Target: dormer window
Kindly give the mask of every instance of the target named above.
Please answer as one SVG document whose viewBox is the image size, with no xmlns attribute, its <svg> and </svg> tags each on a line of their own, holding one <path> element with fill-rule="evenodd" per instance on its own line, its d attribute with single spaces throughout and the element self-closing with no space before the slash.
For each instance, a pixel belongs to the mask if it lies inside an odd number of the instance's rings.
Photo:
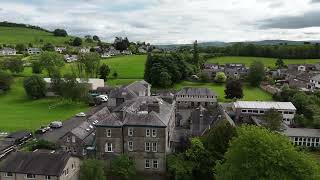
<svg viewBox="0 0 320 180">
<path fill-rule="evenodd" d="M 146 129 L 146 137 L 150 137 L 150 129 Z"/>
</svg>

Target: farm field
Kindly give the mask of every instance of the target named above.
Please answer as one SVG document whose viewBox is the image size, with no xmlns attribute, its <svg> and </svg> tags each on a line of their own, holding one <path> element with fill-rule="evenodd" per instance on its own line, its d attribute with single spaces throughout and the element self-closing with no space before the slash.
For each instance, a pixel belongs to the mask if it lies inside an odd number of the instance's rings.
<svg viewBox="0 0 320 180">
<path fill-rule="evenodd" d="M 205 87 L 209 88 L 216 93 L 218 97 L 218 101 L 223 102 L 228 102 L 232 100 L 226 99 L 224 97 L 225 84 L 204 83 L 200 83 L 187 81 L 184 81 L 180 83 L 175 85 L 173 88 L 173 89 L 178 90 L 182 89 L 184 87 Z M 246 84 L 243 85 L 243 89 L 244 97 L 240 100 L 253 101 L 272 101 L 272 95 L 266 92 L 259 88 L 252 87 Z"/>
<path fill-rule="evenodd" d="M 254 57 L 248 57 L 230 56 L 224 56 L 226 57 L 221 57 L 213 58 L 208 60 L 207 63 L 217 63 L 221 64 L 230 63 L 244 63 L 248 68 L 252 62 L 256 60 L 258 61 L 262 61 L 265 65 L 267 67 L 275 67 L 276 58 L 272 58 Z M 302 64 L 306 63 L 307 64 L 311 64 L 320 63 L 320 59 L 284 59 L 284 63 L 287 64 Z"/>
<path fill-rule="evenodd" d="M 28 99 L 24 91 L 22 83 L 23 83 L 23 78 L 16 78 L 11 88 L 11 90 L 4 94 L 0 94 L 0 132 L 5 131 L 12 131 L 25 129 L 32 130 L 38 129 L 40 125 L 45 125 L 52 121 L 57 120 L 65 120 L 77 113 L 88 109 L 87 105 L 82 103 L 78 104 L 65 102 L 61 101 L 57 98 L 47 98 L 39 100 L 32 100 Z"/>
<path fill-rule="evenodd" d="M 17 44 L 21 43 L 26 44 L 30 43 L 34 45 L 35 46 L 42 46 L 46 43 L 51 43 L 55 45 L 62 45 L 69 41 L 69 40 L 75 38 L 71 36 L 63 37 L 57 37 L 55 36 L 51 33 L 39 30 L 25 28 L 17 27 L 6 27 L 0 26 L 0 35 L 1 33 L 0 40 L 1 44 Z M 84 45 L 89 45 L 89 44 L 83 41 Z M 40 40 L 44 40 L 41 43 Z"/>
</svg>

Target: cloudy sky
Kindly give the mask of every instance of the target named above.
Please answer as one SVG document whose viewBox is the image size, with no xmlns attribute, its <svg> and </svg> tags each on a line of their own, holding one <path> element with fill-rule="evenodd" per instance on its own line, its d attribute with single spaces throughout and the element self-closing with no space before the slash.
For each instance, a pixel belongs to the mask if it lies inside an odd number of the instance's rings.
<svg viewBox="0 0 320 180">
<path fill-rule="evenodd" d="M 189 43 L 196 39 L 201 42 L 208 41 L 244 41 L 276 39 L 299 40 L 320 40 L 320 0 L 0 0 L 0 21 L 7 21 L 37 25 L 52 30 L 56 28 L 65 28 L 70 34 L 83 36 L 88 34 L 92 35 L 96 34 L 102 39 L 110 41 L 116 36 L 128 36 L 129 40 L 134 41 L 145 41 L 157 44 L 180 43 Z"/>
</svg>

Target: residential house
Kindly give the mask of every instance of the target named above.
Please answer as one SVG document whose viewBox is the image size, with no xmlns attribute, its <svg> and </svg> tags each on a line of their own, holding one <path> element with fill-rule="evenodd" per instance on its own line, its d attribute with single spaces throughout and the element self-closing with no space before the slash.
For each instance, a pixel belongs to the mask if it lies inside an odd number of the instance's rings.
<svg viewBox="0 0 320 180">
<path fill-rule="evenodd" d="M 316 73 L 318 72 L 304 71 L 293 70 L 289 70 L 286 72 L 287 74 L 286 80 L 289 82 L 289 86 L 291 87 L 298 88 L 298 89 L 306 91 L 308 89 L 308 85 L 310 89 L 311 87 L 309 86 L 313 84 L 311 83 L 310 85 L 311 79 L 311 78 L 318 74 Z"/>
<path fill-rule="evenodd" d="M 126 86 L 118 87 L 110 91 L 108 103 L 108 107 L 112 108 L 116 107 L 120 105 L 124 102 L 140 96 L 150 96 L 151 94 L 151 85 L 145 81 L 144 80 L 140 81 L 137 81 L 130 84 Z"/>
<path fill-rule="evenodd" d="M 132 55 L 132 52 L 129 50 L 123 50 L 121 53 L 125 55 Z"/>
<path fill-rule="evenodd" d="M 245 76 L 249 73 L 249 68 L 246 68 L 245 64 L 239 63 L 227 63 L 226 65 L 225 63 L 225 67 L 224 69 L 225 75 L 229 78 L 239 78 Z"/>
<path fill-rule="evenodd" d="M 39 48 L 27 48 L 27 53 L 30 55 L 34 55 L 39 54 L 43 51 Z"/>
<path fill-rule="evenodd" d="M 138 50 L 138 52 L 143 54 L 147 53 L 147 50 L 145 48 L 141 47 L 139 47 Z"/>
<path fill-rule="evenodd" d="M 294 144 L 299 146 L 314 147 L 319 147 L 320 145 L 320 130 L 318 129 L 299 128 L 292 128 L 288 127 L 282 132 L 287 136 L 288 136 L 293 143 Z"/>
<path fill-rule="evenodd" d="M 217 96 L 214 92 L 207 88 L 198 88 L 186 87 L 177 92 L 175 96 L 178 107 L 179 108 L 192 108 L 197 107 L 201 105 L 205 107 L 211 106 L 215 106 L 217 103 Z"/>
<path fill-rule="evenodd" d="M 69 154 L 64 153 L 60 154 L 50 153 L 24 152 L 15 152 L 6 158 L 0 167 L 0 179 L 7 180 L 23 180 L 27 179 L 42 180 L 47 180 L 51 179 L 60 180 L 79 180 L 80 163 L 80 159 Z"/>
<path fill-rule="evenodd" d="M 82 53 L 89 53 L 90 52 L 90 48 L 84 47 L 83 47 L 79 49 L 79 52 Z"/>
<path fill-rule="evenodd" d="M 103 52 L 101 55 L 102 58 L 107 58 L 111 57 L 111 54 L 108 52 Z"/>
<path fill-rule="evenodd" d="M 265 112 L 271 109 L 275 109 L 276 110 L 282 114 L 284 123 L 288 125 L 290 125 L 294 123 L 294 121 L 293 121 L 296 111 L 296 109 L 294 105 L 290 102 L 276 102 L 256 101 L 236 101 L 238 102 L 234 102 L 232 108 L 235 113 L 236 118 L 234 119 L 239 120 L 245 117 L 256 116 L 264 115 Z"/>
<path fill-rule="evenodd" d="M 158 97 L 152 96 L 141 97 L 141 96 L 125 102 L 113 110 L 113 112 L 101 122 L 95 125 L 96 127 L 96 141 L 97 149 L 96 149 L 98 158 L 105 159 L 108 165 L 112 166 L 109 161 L 120 154 L 126 154 L 135 162 L 136 170 L 148 173 L 164 173 L 166 170 L 166 157 L 167 153 L 170 153 L 170 141 L 174 127 L 175 117 L 175 103 L 170 104 Z"/>
<path fill-rule="evenodd" d="M 307 72 L 316 70 L 316 68 L 314 64 L 288 64 L 287 66 L 289 71 L 296 71 Z"/>
<path fill-rule="evenodd" d="M 313 90 L 316 89 L 320 89 L 320 74 L 314 76 L 310 79 L 309 88 Z"/>
<path fill-rule="evenodd" d="M 77 82 L 83 84 L 87 85 L 88 89 L 88 90 L 92 91 L 90 90 L 95 90 L 99 87 L 103 87 L 105 86 L 104 81 L 103 79 L 98 79 L 94 78 L 84 79 L 76 78 Z M 47 92 L 47 96 L 55 96 L 55 93 L 53 92 L 51 78 L 44 78 L 44 80 L 46 83 Z"/>
<path fill-rule="evenodd" d="M 64 55 L 64 58 L 67 63 L 69 63 L 73 62 L 78 61 L 78 55 L 70 55 L 66 54 L 68 55 Z"/>
<path fill-rule="evenodd" d="M 55 47 L 55 51 L 59 53 L 62 53 L 66 51 L 68 49 L 65 47 Z"/>
<path fill-rule="evenodd" d="M 5 56 L 12 56 L 16 55 L 16 50 L 12 48 L 9 48 L 5 47 L 1 49 L 0 50 L 0 55 Z"/>
</svg>

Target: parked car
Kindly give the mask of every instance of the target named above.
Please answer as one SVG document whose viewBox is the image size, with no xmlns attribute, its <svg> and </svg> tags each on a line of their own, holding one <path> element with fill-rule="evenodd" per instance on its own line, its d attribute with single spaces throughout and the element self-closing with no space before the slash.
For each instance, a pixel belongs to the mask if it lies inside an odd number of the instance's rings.
<svg viewBox="0 0 320 180">
<path fill-rule="evenodd" d="M 63 126 L 61 121 L 55 121 L 50 123 L 50 128 L 61 128 Z"/>
<path fill-rule="evenodd" d="M 42 126 L 34 132 L 37 134 L 43 134 L 49 130 L 50 130 L 50 127 L 46 126 Z"/>
<path fill-rule="evenodd" d="M 106 95 L 100 95 L 95 98 L 99 98 L 102 102 L 107 102 L 108 100 L 108 96 Z"/>
<path fill-rule="evenodd" d="M 76 117 L 86 117 L 86 114 L 82 112 L 81 112 L 77 114 L 76 113 Z"/>
</svg>

